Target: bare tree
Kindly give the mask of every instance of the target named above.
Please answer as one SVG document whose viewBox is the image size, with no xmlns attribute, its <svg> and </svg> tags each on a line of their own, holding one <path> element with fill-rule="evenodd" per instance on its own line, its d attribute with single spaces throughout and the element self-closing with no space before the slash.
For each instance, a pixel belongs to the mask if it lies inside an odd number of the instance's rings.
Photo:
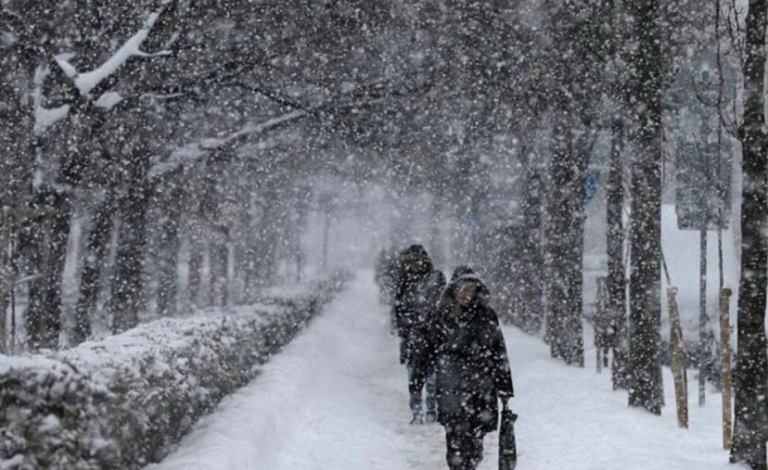
<svg viewBox="0 0 768 470">
<path fill-rule="evenodd" d="M 629 333 L 629 369 L 632 374 L 629 386 L 629 405 L 644 408 L 653 413 L 660 414 L 663 403 L 661 364 L 661 208 L 662 126 L 663 66 L 661 47 L 660 2 L 656 0 L 641 0 L 626 5 L 634 20 L 633 34 L 637 41 L 637 46 L 631 57 L 630 87 L 631 101 L 638 129 L 634 141 L 636 150 L 632 168 L 632 198 L 630 243 L 631 255 Z"/>
</svg>

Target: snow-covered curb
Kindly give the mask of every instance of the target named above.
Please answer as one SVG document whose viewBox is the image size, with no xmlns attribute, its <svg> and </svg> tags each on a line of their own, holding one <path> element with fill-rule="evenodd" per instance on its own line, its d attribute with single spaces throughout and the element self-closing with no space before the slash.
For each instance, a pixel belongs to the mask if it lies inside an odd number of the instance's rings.
<svg viewBox="0 0 768 470">
<path fill-rule="evenodd" d="M 0 357 L 0 469 L 28 470 L 45 468 L 70 469 L 133 469 L 161 459 L 191 428 L 193 423 L 226 396 L 252 379 L 257 372 L 257 367 L 291 340 L 321 308 L 341 290 L 348 277 L 341 274 L 315 284 L 307 293 L 292 297 L 272 297 L 255 306 L 205 310 L 186 317 L 163 319 L 137 327 L 129 332 L 48 356 Z"/>
</svg>

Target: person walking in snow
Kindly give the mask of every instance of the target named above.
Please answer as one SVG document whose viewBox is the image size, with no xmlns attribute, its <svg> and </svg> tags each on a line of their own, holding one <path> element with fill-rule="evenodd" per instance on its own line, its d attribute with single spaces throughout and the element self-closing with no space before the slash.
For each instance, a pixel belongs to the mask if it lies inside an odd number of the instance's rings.
<svg viewBox="0 0 768 470">
<path fill-rule="evenodd" d="M 486 433 L 494 431 L 498 426 L 498 399 L 503 400 L 506 409 L 507 402 L 513 395 L 513 384 L 506 349 L 497 314 L 488 304 L 489 290 L 476 274 L 457 274 L 446 288 L 439 304 L 437 316 L 429 332 L 426 346 L 414 360 L 413 386 L 417 389 L 429 373 L 436 371 L 436 388 L 438 407 L 438 420 L 445 428 L 448 466 L 452 470 L 474 470 L 483 458 L 483 438 Z"/>
<path fill-rule="evenodd" d="M 597 353 L 597 362 L 598 372 L 603 367 L 608 367 L 610 354 L 611 349 L 615 348 L 615 343 L 616 333 L 613 327 L 614 323 L 611 317 L 611 310 L 609 306 L 609 302 L 606 277 L 597 277 L 597 290 L 595 306 L 592 321 L 594 332 L 594 343 Z"/>
<path fill-rule="evenodd" d="M 421 356 L 437 310 L 437 304 L 445 284 L 445 277 L 439 270 L 435 270 L 423 245 L 415 244 L 402 251 L 398 258 L 398 278 L 394 306 L 394 317 L 397 333 L 401 340 L 400 361 L 408 367 L 410 407 L 412 414 L 412 424 L 420 424 L 424 422 L 422 403 L 422 390 L 426 387 L 427 422 L 433 422 L 437 419 L 434 374 L 430 371 L 425 371 L 424 379 L 417 388 L 412 381 L 414 370 L 413 359 Z"/>
</svg>

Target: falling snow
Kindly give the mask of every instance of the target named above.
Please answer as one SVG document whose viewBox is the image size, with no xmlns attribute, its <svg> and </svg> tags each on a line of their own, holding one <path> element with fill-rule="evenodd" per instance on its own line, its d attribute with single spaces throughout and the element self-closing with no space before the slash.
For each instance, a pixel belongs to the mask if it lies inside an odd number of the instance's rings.
<svg viewBox="0 0 768 470">
<path fill-rule="evenodd" d="M 767 0 L 605 0 L 380 0 L 136 0 L 0 0 L 0 430 L 0 469 L 178 469 L 431 468 L 511 470 L 511 411 L 519 415 L 514 434 L 520 468 L 724 468 L 729 460 L 752 470 L 768 470 L 768 360 L 765 318 L 768 283 L 768 137 L 764 131 Z M 408 256 L 418 245 L 422 263 Z"/>
</svg>

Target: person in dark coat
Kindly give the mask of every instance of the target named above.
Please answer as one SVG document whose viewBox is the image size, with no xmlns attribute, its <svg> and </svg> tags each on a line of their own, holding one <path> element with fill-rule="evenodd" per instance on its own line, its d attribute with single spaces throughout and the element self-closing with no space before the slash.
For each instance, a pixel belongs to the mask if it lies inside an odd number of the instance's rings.
<svg viewBox="0 0 768 470">
<path fill-rule="evenodd" d="M 611 311 L 609 307 L 607 285 L 606 277 L 597 277 L 597 296 L 594 314 L 592 320 L 594 331 L 594 342 L 597 353 L 597 361 L 598 371 L 600 370 L 601 362 L 603 367 L 608 367 L 610 350 L 615 347 L 615 340 L 616 336 L 611 315 Z"/>
<path fill-rule="evenodd" d="M 438 315 L 428 335 L 428 341 L 419 358 L 414 360 L 416 366 L 413 383 L 417 388 L 431 370 L 435 370 L 438 408 L 438 420 L 445 427 L 448 465 L 451 470 L 473 470 L 483 458 L 483 435 L 498 428 L 498 398 L 505 402 L 513 395 L 513 384 L 504 340 L 496 313 L 488 304 L 489 292 L 484 283 L 474 274 L 458 274 L 446 288 L 439 304 Z"/>
<path fill-rule="evenodd" d="M 422 390 L 426 385 L 427 422 L 433 422 L 437 419 L 434 373 L 426 370 L 424 378 L 418 387 L 413 384 L 412 379 L 415 368 L 413 360 L 421 355 L 437 311 L 437 305 L 445 284 L 445 277 L 439 270 L 435 270 L 423 245 L 414 244 L 403 251 L 398 258 L 398 278 L 394 306 L 394 314 L 397 333 L 401 340 L 400 361 L 407 366 L 409 379 L 410 408 L 413 416 L 412 424 L 423 424 L 424 418 L 422 412 Z"/>
</svg>

